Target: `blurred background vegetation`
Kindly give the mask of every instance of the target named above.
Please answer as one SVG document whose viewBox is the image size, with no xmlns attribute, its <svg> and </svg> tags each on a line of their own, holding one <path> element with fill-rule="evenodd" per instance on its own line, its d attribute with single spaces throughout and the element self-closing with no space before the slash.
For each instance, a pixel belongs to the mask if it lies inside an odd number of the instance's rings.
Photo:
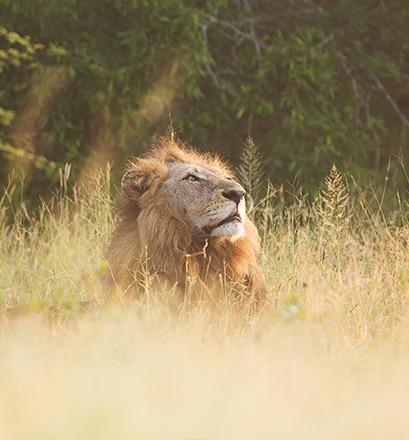
<svg viewBox="0 0 409 440">
<path fill-rule="evenodd" d="M 34 205 L 39 196 L 47 198 L 64 177 L 71 183 L 84 178 L 94 169 L 113 162 L 113 172 L 119 175 L 127 158 L 140 152 L 153 137 L 168 133 L 170 125 L 179 137 L 197 147 L 218 152 L 236 164 L 249 134 L 261 153 L 265 174 L 276 185 L 302 186 L 304 191 L 314 193 L 334 162 L 342 172 L 374 187 L 382 185 L 387 175 L 390 190 L 405 198 L 407 190 L 409 111 L 409 6 L 407 0 L 189 0 L 0 0 L 0 187 L 5 187 L 12 172 L 25 175 L 25 200 Z"/>
</svg>

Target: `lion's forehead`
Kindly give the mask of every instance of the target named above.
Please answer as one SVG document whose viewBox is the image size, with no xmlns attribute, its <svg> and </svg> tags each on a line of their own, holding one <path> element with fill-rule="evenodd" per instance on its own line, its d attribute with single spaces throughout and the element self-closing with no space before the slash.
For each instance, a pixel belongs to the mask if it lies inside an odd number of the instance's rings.
<svg viewBox="0 0 409 440">
<path fill-rule="evenodd" d="M 227 169 L 223 169 L 219 167 L 211 165 L 191 163 L 173 163 L 168 165 L 170 176 L 175 175 L 179 175 L 183 176 L 191 172 L 204 179 L 209 178 L 215 177 L 221 179 L 231 179 L 232 177 L 231 172 Z"/>
</svg>

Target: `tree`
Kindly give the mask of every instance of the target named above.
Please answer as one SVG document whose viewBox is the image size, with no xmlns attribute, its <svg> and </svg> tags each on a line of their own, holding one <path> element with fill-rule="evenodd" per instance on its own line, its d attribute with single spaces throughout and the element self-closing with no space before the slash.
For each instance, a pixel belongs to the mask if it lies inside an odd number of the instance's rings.
<svg viewBox="0 0 409 440">
<path fill-rule="evenodd" d="M 308 190 L 315 189 L 335 161 L 340 169 L 365 178 L 382 172 L 391 154 L 398 154 L 407 147 L 409 109 L 407 92 L 409 51 L 408 8 L 406 1 L 300 0 L 287 1 L 231 0 L 186 1 L 182 0 L 108 0 L 100 1 L 58 0 L 33 2 L 29 0 L 4 0 L 0 25 L 9 32 L 32 36 L 30 41 L 43 45 L 23 64 L 0 74 L 0 96 L 3 108 L 12 110 L 16 115 L 9 125 L 0 127 L 1 140 L 17 150 L 25 152 L 30 162 L 42 157 L 43 170 L 39 175 L 33 166 L 25 168 L 31 178 L 33 191 L 46 187 L 44 176 L 52 183 L 58 180 L 57 168 L 72 161 L 74 175 L 79 176 L 91 167 L 141 151 L 143 145 L 153 136 L 165 133 L 171 119 L 182 137 L 206 149 L 212 148 L 235 160 L 249 134 L 265 157 L 264 165 L 269 176 L 277 183 L 297 177 Z"/>
<path fill-rule="evenodd" d="M 66 162 L 74 162 L 74 175 L 117 157 L 135 144 L 148 139 L 157 129 L 157 125 L 167 118 L 176 96 L 183 90 L 183 96 L 197 95 L 196 78 L 201 75 L 200 59 L 203 55 L 198 13 L 193 1 L 188 9 L 180 0 L 156 1 L 130 1 L 126 0 L 81 2 L 74 0 L 57 0 L 50 2 L 32 2 L 28 0 L 6 1 L 1 20 L 11 30 L 17 29 L 21 34 L 30 35 L 45 47 L 40 54 L 27 65 L 1 76 L 2 88 L 1 97 L 3 102 L 14 103 L 17 115 L 12 126 L 2 131 L 2 138 L 10 140 L 13 145 L 26 153 L 26 157 L 46 157 L 50 162 L 62 165 Z M 36 176 L 33 167 L 25 166 L 25 172 L 43 187 L 44 173 Z M 58 173 L 47 168 L 47 178 L 57 181 Z M 200 10 L 213 7 L 209 0 Z"/>
<path fill-rule="evenodd" d="M 44 47 L 40 44 L 32 44 L 30 37 L 24 37 L 15 32 L 10 32 L 5 28 L 0 26 L 0 42 L 1 46 L 0 53 L 0 75 L 10 70 L 15 69 L 26 63 L 34 58 L 36 53 Z M 0 138 L 0 151 L 2 151 L 5 157 L 11 160 L 18 158 L 21 159 L 25 156 L 29 156 L 29 152 L 24 153 L 23 151 L 10 145 L 5 138 Z M 13 109 L 0 106 L 0 126 L 3 130 L 7 130 L 11 125 L 16 115 Z M 38 166 L 41 166 L 41 162 L 40 157 L 31 156 L 31 160 Z M 4 160 L 0 165 L 0 174 L 4 169 Z"/>
<path fill-rule="evenodd" d="M 407 23 L 409 8 L 405 2 L 341 1 L 312 1 L 272 2 L 243 0 L 228 3 L 227 8 L 217 8 L 202 27 L 208 56 L 205 68 L 207 73 L 200 86 L 212 100 L 211 104 L 201 101 L 190 107 L 189 120 L 192 128 L 200 126 L 200 120 L 219 121 L 216 144 L 226 145 L 231 153 L 246 133 L 250 133 L 265 155 L 272 176 L 280 182 L 297 173 L 300 180 L 315 187 L 334 161 L 344 169 L 359 175 L 368 175 L 382 170 L 391 154 L 396 154 L 407 146 L 408 123 L 407 74 L 409 39 Z M 204 130 L 200 133 L 211 142 L 215 142 L 213 130 L 207 136 Z"/>
</svg>

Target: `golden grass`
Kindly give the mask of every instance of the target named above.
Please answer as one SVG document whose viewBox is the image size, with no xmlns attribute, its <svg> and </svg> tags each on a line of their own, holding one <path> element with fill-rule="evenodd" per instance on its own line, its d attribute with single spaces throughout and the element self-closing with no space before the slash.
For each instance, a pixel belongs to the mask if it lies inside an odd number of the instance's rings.
<svg viewBox="0 0 409 440">
<path fill-rule="evenodd" d="M 280 215 L 267 207 L 259 222 L 264 236 L 263 268 L 271 295 L 272 310 L 261 316 L 248 316 L 234 311 L 230 304 L 222 304 L 215 310 L 199 304 L 174 313 L 163 296 L 153 293 L 141 304 L 104 304 L 98 278 L 105 269 L 101 256 L 113 227 L 107 177 L 101 174 L 71 198 L 61 197 L 48 207 L 44 206 L 37 221 L 16 211 L 13 225 L 7 225 L 4 216 L 0 226 L 0 308 L 5 311 L 0 316 L 0 438 L 9 440 L 66 439 L 145 439 L 149 440 L 220 439 L 403 439 L 409 435 L 408 366 L 409 226 L 394 228 L 388 225 L 364 203 L 347 209 L 336 221 L 326 205 L 307 210 L 304 204 L 288 207 Z M 77 303 L 89 300 L 102 305 L 83 312 Z"/>
</svg>

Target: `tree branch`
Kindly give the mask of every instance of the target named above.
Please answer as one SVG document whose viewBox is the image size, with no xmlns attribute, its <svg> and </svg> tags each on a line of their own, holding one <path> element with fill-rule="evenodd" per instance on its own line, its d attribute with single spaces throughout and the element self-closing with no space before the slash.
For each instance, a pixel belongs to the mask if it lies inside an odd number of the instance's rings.
<svg viewBox="0 0 409 440">
<path fill-rule="evenodd" d="M 371 72 L 370 75 L 373 80 L 378 88 L 383 94 L 394 110 L 398 115 L 402 121 L 405 126 L 409 128 L 409 121 L 403 113 L 402 113 L 394 99 L 393 99 L 379 79 L 375 74 L 376 73 Z"/>
</svg>

